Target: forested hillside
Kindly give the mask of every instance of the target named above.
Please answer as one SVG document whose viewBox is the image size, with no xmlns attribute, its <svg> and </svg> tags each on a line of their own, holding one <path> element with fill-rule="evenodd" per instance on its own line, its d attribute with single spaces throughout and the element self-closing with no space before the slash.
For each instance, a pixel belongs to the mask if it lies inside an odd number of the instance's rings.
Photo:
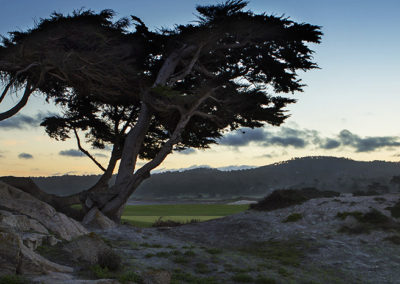
<svg viewBox="0 0 400 284">
<path fill-rule="evenodd" d="M 131 198 L 138 199 L 149 199 L 204 198 L 209 199 L 245 197 L 261 197 L 275 189 L 288 188 L 315 187 L 324 190 L 332 190 L 340 192 L 348 192 L 372 190 L 384 192 L 398 190 L 397 185 L 390 182 L 393 176 L 400 175 L 400 163 L 378 161 L 366 162 L 354 161 L 349 159 L 329 157 L 305 157 L 252 169 L 229 171 L 223 171 L 207 168 L 201 168 L 178 172 L 168 172 L 155 174 L 141 185 Z M 74 193 L 87 188 L 94 184 L 99 176 L 72 176 L 40 177 L 34 178 L 35 183 L 46 191 L 62 195 Z"/>
</svg>

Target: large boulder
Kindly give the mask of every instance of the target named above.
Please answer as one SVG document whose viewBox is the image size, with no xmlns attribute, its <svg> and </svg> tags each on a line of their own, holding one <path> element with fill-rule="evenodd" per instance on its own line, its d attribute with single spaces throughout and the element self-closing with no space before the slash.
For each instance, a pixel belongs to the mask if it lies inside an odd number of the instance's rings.
<svg viewBox="0 0 400 284">
<path fill-rule="evenodd" d="M 99 211 L 96 207 L 93 207 L 85 216 L 82 222 L 86 227 L 96 229 L 109 229 L 114 228 L 118 225 L 117 224 Z"/>
<path fill-rule="evenodd" d="M 78 237 L 71 241 L 64 244 L 62 250 L 66 252 L 70 256 L 71 260 L 78 262 L 84 262 L 92 264 L 98 263 L 98 255 L 103 252 L 111 249 L 101 238 L 94 233 L 91 233 L 86 235 Z"/>
<path fill-rule="evenodd" d="M 34 219 L 41 225 L 49 231 L 56 234 L 60 238 L 66 240 L 70 240 L 79 236 L 89 233 L 80 223 L 68 217 L 64 214 L 58 212 L 48 204 L 37 199 L 31 195 L 21 190 L 0 181 L 0 208 L 4 210 L 12 212 L 15 215 L 23 215 L 30 218 L 25 220 Z M 31 227 L 34 222 L 29 221 Z M 25 217 L 17 217 L 21 219 Z M 15 219 L 16 217 L 9 217 Z"/>
<path fill-rule="evenodd" d="M 1 229 L 0 234 L 0 275 L 13 274 L 45 274 L 52 272 L 72 273 L 73 269 L 70 267 L 57 264 L 46 259 L 24 245 L 20 235 L 10 230 Z"/>
</svg>

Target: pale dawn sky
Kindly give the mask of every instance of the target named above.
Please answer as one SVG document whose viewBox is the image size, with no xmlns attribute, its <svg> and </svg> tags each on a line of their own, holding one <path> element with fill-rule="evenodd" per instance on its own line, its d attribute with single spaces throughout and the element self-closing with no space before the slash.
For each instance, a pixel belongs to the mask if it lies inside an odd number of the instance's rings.
<svg viewBox="0 0 400 284">
<path fill-rule="evenodd" d="M 310 71 L 299 76 L 306 85 L 304 92 L 292 95 L 299 101 L 287 108 L 291 116 L 282 127 L 270 127 L 229 134 L 220 141 L 220 145 L 204 151 L 188 150 L 183 153 L 174 153 L 166 159 L 159 169 L 176 169 L 199 165 L 219 167 L 247 165 L 260 166 L 296 157 L 320 155 L 346 157 L 358 160 L 379 160 L 400 161 L 400 113 L 398 109 L 400 105 L 400 39 L 399 35 L 400 23 L 400 2 L 395 0 L 372 1 L 368 0 L 252 0 L 247 7 L 254 12 L 288 16 L 293 20 L 321 26 L 324 34 L 321 45 L 311 47 L 315 51 L 314 60 L 321 69 Z M 66 174 L 99 174 L 100 170 L 87 158 L 78 154 L 75 140 L 61 142 L 50 139 L 42 128 L 38 126 L 43 115 L 55 109 L 47 104 L 41 96 L 30 99 L 26 108 L 13 118 L 0 122 L 0 175 L 33 176 L 42 176 Z M 8 31 L 25 30 L 34 26 L 36 20 L 47 17 L 53 12 L 69 13 L 82 7 L 94 10 L 113 9 L 117 14 L 117 18 L 132 15 L 138 16 L 151 28 L 171 27 L 175 24 L 186 24 L 195 19 L 195 5 L 221 3 L 221 1 L 162 0 L 144 1 L 139 0 L 121 1 L 77 1 L 24 0 L 6 1 L 0 0 L 0 34 L 5 35 Z M 106 162 L 107 151 L 93 150 L 100 162 Z M 5 104 L 0 106 L 0 112 L 19 100 L 15 96 L 9 98 Z"/>
</svg>

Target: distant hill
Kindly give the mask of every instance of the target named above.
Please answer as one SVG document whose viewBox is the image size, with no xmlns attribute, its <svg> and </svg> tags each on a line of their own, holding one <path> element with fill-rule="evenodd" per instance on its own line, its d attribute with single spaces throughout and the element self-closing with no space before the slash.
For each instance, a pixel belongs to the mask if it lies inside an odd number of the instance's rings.
<svg viewBox="0 0 400 284">
<path fill-rule="evenodd" d="M 167 172 L 155 174 L 141 185 L 131 197 L 135 199 L 178 199 L 194 198 L 217 199 L 236 198 L 240 197 L 257 198 L 264 196 L 275 189 L 288 188 L 314 187 L 324 190 L 331 190 L 342 192 L 364 191 L 370 189 L 387 192 L 397 191 L 399 188 L 389 182 L 394 175 L 400 175 L 400 163 L 379 161 L 363 162 L 343 158 L 329 157 L 305 157 L 251 169 L 225 171 L 209 168 L 200 168 L 176 172 Z M 99 176 L 65 176 L 33 178 L 34 182 L 45 191 L 61 195 L 78 192 L 88 188 L 95 183 Z"/>
</svg>

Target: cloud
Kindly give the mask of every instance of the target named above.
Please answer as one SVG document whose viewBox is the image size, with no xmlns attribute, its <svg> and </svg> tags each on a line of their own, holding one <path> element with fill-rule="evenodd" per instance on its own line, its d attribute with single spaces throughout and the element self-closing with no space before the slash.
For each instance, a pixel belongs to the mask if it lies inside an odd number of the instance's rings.
<svg viewBox="0 0 400 284">
<path fill-rule="evenodd" d="M 329 150 L 337 148 L 341 145 L 341 142 L 337 140 L 329 138 L 328 138 L 319 144 L 320 148 L 324 149 Z"/>
<path fill-rule="evenodd" d="M 244 128 L 227 135 L 220 139 L 219 144 L 224 145 L 237 147 L 242 146 L 246 146 L 252 143 L 259 144 L 267 147 L 272 145 L 281 146 L 285 147 L 290 146 L 297 148 L 305 148 L 317 135 L 317 131 L 303 130 L 285 127 L 281 127 L 277 132 L 269 131 L 266 129 L 261 128 L 253 129 Z"/>
<path fill-rule="evenodd" d="M 0 129 L 6 130 L 21 129 L 25 129 L 31 127 L 35 127 L 39 126 L 42 121 L 45 117 L 51 116 L 56 114 L 50 113 L 44 113 L 40 112 L 35 115 L 31 116 L 24 115 L 22 114 L 18 114 L 8 119 L 4 120 L 0 122 Z"/>
<path fill-rule="evenodd" d="M 103 158 L 107 158 L 108 156 L 102 153 L 95 153 L 94 156 Z"/>
<path fill-rule="evenodd" d="M 270 144 L 275 145 L 287 147 L 288 146 L 292 146 L 296 148 L 305 148 L 308 143 L 305 139 L 300 138 L 296 137 L 284 137 L 274 136 L 276 137 L 272 137 L 266 141 L 266 145 Z"/>
<path fill-rule="evenodd" d="M 18 158 L 23 159 L 33 159 L 33 155 L 32 155 L 28 153 L 20 153 L 18 156 Z"/>
<path fill-rule="evenodd" d="M 219 144 L 234 147 L 247 146 L 252 143 L 267 148 L 273 146 L 278 146 L 286 148 L 291 147 L 301 149 L 308 147 L 313 147 L 317 149 L 328 150 L 332 150 L 344 147 L 352 148 L 355 152 L 371 152 L 382 148 L 391 147 L 400 147 L 400 137 L 392 136 L 383 136 L 361 137 L 345 129 L 333 137 L 323 137 L 318 131 L 314 130 L 286 127 L 276 128 L 269 127 L 267 128 L 250 129 L 244 128 L 231 133 L 220 139 Z M 265 157 L 272 157 L 270 154 Z"/>
<path fill-rule="evenodd" d="M 368 137 L 362 138 L 359 136 L 350 132 L 349 130 L 342 130 L 338 136 L 340 141 L 343 145 L 352 147 L 358 152 L 369 152 L 374 151 L 380 148 L 387 147 L 399 147 L 400 145 L 399 137 L 391 136 L 386 136 Z"/>
<path fill-rule="evenodd" d="M 70 150 L 64 150 L 59 152 L 59 155 L 63 156 L 78 157 L 83 157 L 84 155 L 81 151 L 73 149 L 68 149 Z"/>
<path fill-rule="evenodd" d="M 196 153 L 197 152 L 193 149 L 191 148 L 187 148 L 183 150 L 177 150 L 174 152 L 180 154 L 184 155 L 188 155 Z"/>
<path fill-rule="evenodd" d="M 260 128 L 252 129 L 248 128 L 244 128 L 229 134 L 220 139 L 219 144 L 224 145 L 237 147 L 240 146 L 246 146 L 250 144 L 252 142 L 258 142 L 265 141 L 266 138 L 268 134 L 262 129 Z"/>
</svg>

